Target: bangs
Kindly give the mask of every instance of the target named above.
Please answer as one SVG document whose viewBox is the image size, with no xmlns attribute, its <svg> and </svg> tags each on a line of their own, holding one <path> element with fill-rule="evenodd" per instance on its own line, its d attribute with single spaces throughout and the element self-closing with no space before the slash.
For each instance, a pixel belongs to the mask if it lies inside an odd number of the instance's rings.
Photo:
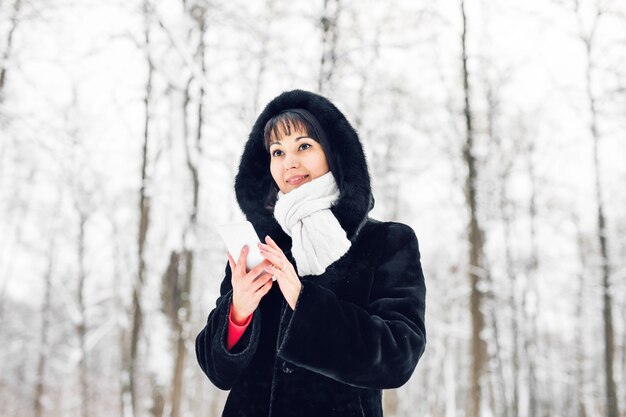
<svg viewBox="0 0 626 417">
<path fill-rule="evenodd" d="M 269 151 L 269 147 L 272 142 L 276 141 L 285 136 L 289 136 L 293 132 L 299 131 L 309 135 L 312 130 L 311 125 L 297 113 L 290 111 L 285 111 L 275 116 L 266 123 L 264 131 L 264 146 L 267 151 Z"/>
</svg>

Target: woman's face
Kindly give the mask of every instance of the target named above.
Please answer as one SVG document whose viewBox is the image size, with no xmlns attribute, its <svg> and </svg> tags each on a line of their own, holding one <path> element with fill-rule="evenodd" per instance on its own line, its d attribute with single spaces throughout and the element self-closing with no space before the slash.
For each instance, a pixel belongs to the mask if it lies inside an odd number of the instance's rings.
<svg viewBox="0 0 626 417">
<path fill-rule="evenodd" d="M 292 131 L 290 135 L 281 137 L 277 140 L 270 143 L 269 151 L 270 155 L 270 168 L 273 179 L 283 193 L 287 193 L 303 184 L 326 174 L 329 170 L 325 154 L 320 143 L 307 136 L 307 132 L 297 131 Z"/>
</svg>

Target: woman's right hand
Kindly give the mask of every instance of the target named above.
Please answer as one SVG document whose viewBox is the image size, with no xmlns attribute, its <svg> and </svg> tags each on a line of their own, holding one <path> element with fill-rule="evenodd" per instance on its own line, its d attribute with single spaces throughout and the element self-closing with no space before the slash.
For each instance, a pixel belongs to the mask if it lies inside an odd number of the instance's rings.
<svg viewBox="0 0 626 417">
<path fill-rule="evenodd" d="M 251 314 L 255 311 L 264 295 L 271 289 L 273 282 L 271 273 L 264 271 L 264 268 L 270 264 L 266 259 L 260 264 L 246 272 L 246 260 L 249 250 L 248 246 L 244 246 L 240 254 L 239 258 L 236 263 L 229 252 L 228 257 L 231 273 L 231 282 L 233 290 L 232 303 L 232 318 L 235 324 L 243 324 Z"/>
</svg>

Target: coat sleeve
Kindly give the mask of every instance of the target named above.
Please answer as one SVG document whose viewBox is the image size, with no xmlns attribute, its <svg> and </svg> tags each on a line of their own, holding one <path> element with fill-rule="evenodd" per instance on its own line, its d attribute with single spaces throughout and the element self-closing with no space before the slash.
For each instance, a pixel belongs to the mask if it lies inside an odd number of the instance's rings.
<svg viewBox="0 0 626 417">
<path fill-rule="evenodd" d="M 227 348 L 228 317 L 232 298 L 231 273 L 229 265 L 227 263 L 225 277 L 220 286 L 220 296 L 217 300 L 215 308 L 209 313 L 206 325 L 196 338 L 195 343 L 196 356 L 201 368 L 215 386 L 223 390 L 229 390 L 244 369 L 248 366 L 258 347 L 260 328 L 261 315 L 258 309 L 254 312 L 251 322 L 238 342 L 229 352 Z"/>
<path fill-rule="evenodd" d="M 409 226 L 392 222 L 386 231 L 386 239 L 379 240 L 382 253 L 374 274 L 369 302 L 365 307 L 339 299 L 331 290 L 311 281 L 304 282 L 277 355 L 297 366 L 319 373 L 343 383 L 363 388 L 389 389 L 399 387 L 408 381 L 425 349 L 426 335 L 424 319 L 426 290 L 421 266 L 417 237 Z"/>
</svg>

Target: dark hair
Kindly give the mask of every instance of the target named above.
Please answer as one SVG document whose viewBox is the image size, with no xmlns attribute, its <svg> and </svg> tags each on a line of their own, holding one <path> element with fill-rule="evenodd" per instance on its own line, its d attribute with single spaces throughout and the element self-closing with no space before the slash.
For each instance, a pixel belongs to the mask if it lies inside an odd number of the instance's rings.
<svg viewBox="0 0 626 417">
<path fill-rule="evenodd" d="M 325 154 L 329 168 L 334 177 L 340 191 L 343 177 L 341 172 L 339 172 L 335 153 L 333 151 L 327 135 L 325 131 L 315 116 L 310 112 L 304 109 L 295 108 L 283 110 L 273 117 L 265 124 L 264 131 L 264 147 L 269 155 L 269 147 L 272 140 L 278 139 L 285 135 L 290 135 L 292 130 L 305 132 L 312 139 L 320 144 Z M 273 211 L 279 189 L 273 181 L 266 197 L 265 207 L 269 210 Z"/>
</svg>

